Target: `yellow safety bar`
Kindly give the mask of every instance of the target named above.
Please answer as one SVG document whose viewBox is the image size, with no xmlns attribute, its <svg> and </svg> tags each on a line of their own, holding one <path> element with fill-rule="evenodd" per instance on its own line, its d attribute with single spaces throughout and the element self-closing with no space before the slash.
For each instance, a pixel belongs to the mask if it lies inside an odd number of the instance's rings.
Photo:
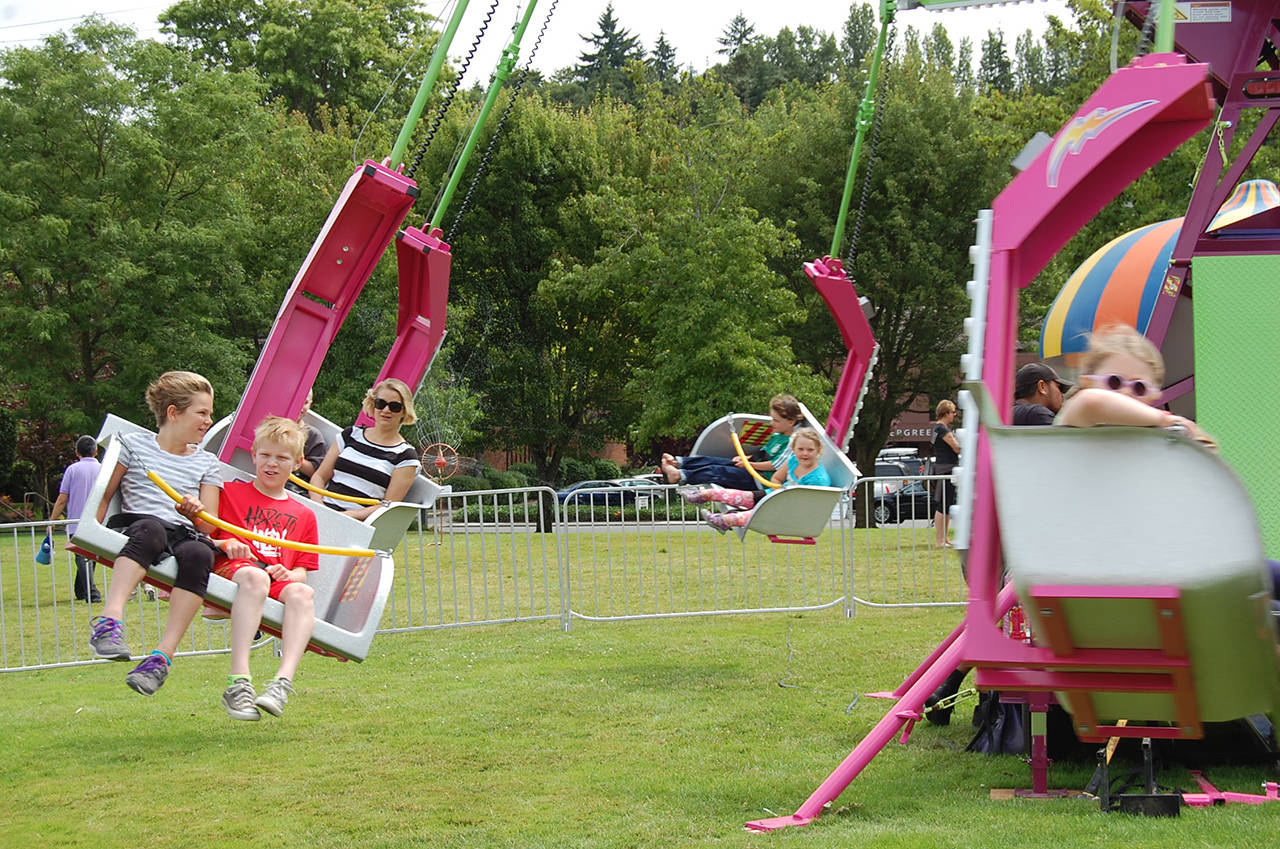
<svg viewBox="0 0 1280 849">
<path fill-rule="evenodd" d="M 731 424 L 730 435 L 735 448 L 739 457 L 742 461 L 743 467 L 753 478 L 767 488 L 780 488 L 781 485 L 765 478 L 759 474 L 757 470 L 752 466 L 745 454 L 741 445 L 740 440 L 735 428 Z"/>
<path fill-rule="evenodd" d="M 329 491 L 316 486 L 307 481 L 303 480 L 295 475 L 291 474 L 289 480 L 307 490 L 337 500 L 368 506 L 382 504 L 381 500 L 371 498 L 345 495 Z"/>
<path fill-rule="evenodd" d="M 224 521 L 202 510 L 197 517 L 214 526 L 237 536 L 251 539 L 271 545 L 300 551 L 341 556 L 372 557 L 380 553 L 375 550 L 362 548 L 347 548 L 324 546 L 277 538 L 260 534 Z M 181 503 L 184 497 L 176 491 L 159 474 L 149 470 L 146 474 L 162 491 L 177 503 Z"/>
</svg>

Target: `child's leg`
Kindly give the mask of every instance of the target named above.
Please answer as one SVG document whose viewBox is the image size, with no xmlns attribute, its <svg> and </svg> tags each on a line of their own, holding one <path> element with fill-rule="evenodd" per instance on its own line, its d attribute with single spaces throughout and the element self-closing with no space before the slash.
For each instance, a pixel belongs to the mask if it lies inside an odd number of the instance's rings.
<svg viewBox="0 0 1280 849">
<path fill-rule="evenodd" d="M 173 545 L 172 550 L 178 565 L 177 575 L 169 602 L 169 612 L 164 632 L 156 648 L 171 659 L 190 623 L 201 608 L 214 558 L 213 551 L 207 544 L 198 540 L 188 539 Z"/>
<path fill-rule="evenodd" d="M 230 617 L 231 625 L 231 675 L 250 675 L 249 657 L 254 635 L 261 621 L 263 606 L 270 584 L 270 579 L 265 570 L 252 566 L 247 566 L 236 570 L 232 579 L 238 586 Z"/>
<path fill-rule="evenodd" d="M 133 591 L 144 578 L 146 571 L 142 565 L 122 555 L 116 558 L 105 601 L 101 615 L 110 619 L 123 620 L 123 609 Z"/>
<path fill-rule="evenodd" d="M 755 492 L 742 490 L 718 488 L 713 487 L 703 493 L 705 500 L 719 502 L 731 506 L 743 508 L 753 507 L 755 503 Z"/>
<path fill-rule="evenodd" d="M 168 543 L 164 526 L 157 518 L 145 517 L 132 522 L 124 532 L 128 539 L 113 565 L 113 575 L 101 616 L 116 620 L 122 620 L 124 607 L 129 597 L 145 576 L 147 566 L 154 562 Z"/>
<path fill-rule="evenodd" d="M 279 599 L 284 605 L 285 611 L 282 629 L 281 660 L 277 678 L 292 680 L 312 634 L 315 620 L 314 588 L 304 583 L 292 582 L 279 593 Z"/>
<path fill-rule="evenodd" d="M 723 519 L 725 525 L 732 527 L 743 527 L 747 525 L 753 512 L 752 510 L 742 510 L 738 511 L 730 512 L 720 514 Z"/>
</svg>

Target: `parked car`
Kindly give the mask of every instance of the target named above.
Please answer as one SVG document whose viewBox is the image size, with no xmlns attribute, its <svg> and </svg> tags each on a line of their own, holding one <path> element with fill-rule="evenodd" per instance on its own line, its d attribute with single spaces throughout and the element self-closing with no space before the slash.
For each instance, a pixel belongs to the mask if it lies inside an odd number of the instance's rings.
<svg viewBox="0 0 1280 849">
<path fill-rule="evenodd" d="M 908 520 L 932 518 L 934 510 L 930 493 L 924 481 L 912 480 L 898 490 L 878 495 L 874 498 L 873 515 L 877 524 L 894 524 Z"/>
<path fill-rule="evenodd" d="M 875 468 L 874 497 L 879 497 L 899 490 L 908 483 L 907 479 L 911 476 L 906 466 L 898 461 L 883 461 L 878 459 Z"/>
<path fill-rule="evenodd" d="M 557 492 L 557 500 L 562 504 L 573 504 L 585 506 L 620 506 L 635 500 L 635 492 L 633 487 L 623 487 L 615 480 L 588 480 L 575 483 L 563 490 Z"/>
<path fill-rule="evenodd" d="M 661 478 L 657 475 L 641 475 L 633 477 L 615 480 L 611 482 L 623 489 L 623 496 L 627 501 L 634 500 L 637 507 L 644 508 L 652 506 L 652 500 L 662 497 L 661 484 L 653 478 Z"/>
</svg>

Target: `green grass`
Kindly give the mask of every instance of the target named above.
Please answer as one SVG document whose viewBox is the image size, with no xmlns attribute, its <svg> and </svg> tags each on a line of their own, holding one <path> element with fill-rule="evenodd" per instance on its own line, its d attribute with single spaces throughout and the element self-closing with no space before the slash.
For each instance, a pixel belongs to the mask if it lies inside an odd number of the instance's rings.
<svg viewBox="0 0 1280 849">
<path fill-rule="evenodd" d="M 0 675 L 1 846 L 182 847 L 190 846 L 375 847 L 648 847 L 1270 846 L 1280 823 L 1280 805 L 1184 811 L 1181 819 L 1161 821 L 1102 814 L 1084 800 L 990 802 L 989 788 L 1027 786 L 1029 770 L 1018 758 L 962 754 L 971 730 L 961 721 L 946 729 L 917 728 L 907 746 L 891 743 L 819 822 L 773 835 L 745 832 L 744 821 L 794 810 L 882 714 L 888 703 L 863 698 L 846 714 L 856 692 L 892 688 L 958 618 L 956 610 L 864 611 L 851 621 L 834 612 L 578 625 L 567 634 L 544 622 L 379 636 L 366 664 L 307 657 L 285 717 L 248 724 L 227 719 L 218 703 L 228 663 L 225 657 L 181 658 L 161 693 L 147 700 L 123 686 L 124 663 Z M 1212 769 L 1220 788 L 1257 792 L 1260 769 Z M 1058 764 L 1051 779 L 1056 787 L 1083 787 L 1092 764 Z M 273 658 L 259 652 L 252 662 L 259 681 L 273 672 Z M 1170 769 L 1165 780 L 1186 784 L 1185 772 Z"/>
</svg>

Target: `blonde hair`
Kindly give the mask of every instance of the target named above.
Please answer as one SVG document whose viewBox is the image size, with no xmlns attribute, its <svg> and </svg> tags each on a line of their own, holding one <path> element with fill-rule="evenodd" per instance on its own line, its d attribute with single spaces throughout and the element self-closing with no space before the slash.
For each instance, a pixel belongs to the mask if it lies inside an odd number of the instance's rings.
<svg viewBox="0 0 1280 849">
<path fill-rule="evenodd" d="M 946 415 L 955 412 L 957 408 L 955 403 L 948 399 L 944 399 L 937 404 L 935 414 L 935 420 L 939 420 Z"/>
<path fill-rule="evenodd" d="M 816 456 L 820 457 L 823 451 L 823 445 L 820 437 L 814 429 L 805 427 L 795 429 L 792 438 L 792 447 L 799 439 L 804 438 L 811 441 L 816 450 Z"/>
<path fill-rule="evenodd" d="M 377 397 L 378 392 L 384 389 L 390 389 L 398 394 L 405 408 L 402 425 L 411 425 L 417 420 L 413 402 L 413 395 L 406 383 L 396 378 L 387 378 L 380 381 L 367 391 L 362 404 L 362 411 L 371 417 L 375 415 L 374 401 Z"/>
<path fill-rule="evenodd" d="M 187 371 L 169 371 L 164 373 L 148 385 L 145 395 L 146 404 L 155 417 L 157 430 L 165 424 L 169 407 L 176 407 L 179 412 L 183 412 L 194 403 L 195 396 L 202 393 L 208 395 L 212 401 L 213 389 L 208 380 L 199 374 Z"/>
<path fill-rule="evenodd" d="M 1108 358 L 1115 355 L 1125 355 L 1133 357 L 1148 366 L 1156 383 L 1163 385 L 1165 370 L 1163 358 L 1159 350 L 1151 341 L 1131 327 L 1123 324 L 1113 324 L 1090 336 L 1088 349 L 1081 360 L 1081 374 L 1095 374 L 1097 369 Z"/>
<path fill-rule="evenodd" d="M 261 443 L 273 442 L 287 448 L 295 461 L 299 460 L 303 457 L 306 435 L 302 425 L 295 421 L 278 416 L 271 415 L 264 418 L 255 429 L 252 450 L 257 451 Z"/>
<path fill-rule="evenodd" d="M 804 417 L 797 399 L 790 394 L 780 394 L 773 397 L 770 402 L 770 410 L 776 413 L 782 418 L 798 424 Z"/>
</svg>

